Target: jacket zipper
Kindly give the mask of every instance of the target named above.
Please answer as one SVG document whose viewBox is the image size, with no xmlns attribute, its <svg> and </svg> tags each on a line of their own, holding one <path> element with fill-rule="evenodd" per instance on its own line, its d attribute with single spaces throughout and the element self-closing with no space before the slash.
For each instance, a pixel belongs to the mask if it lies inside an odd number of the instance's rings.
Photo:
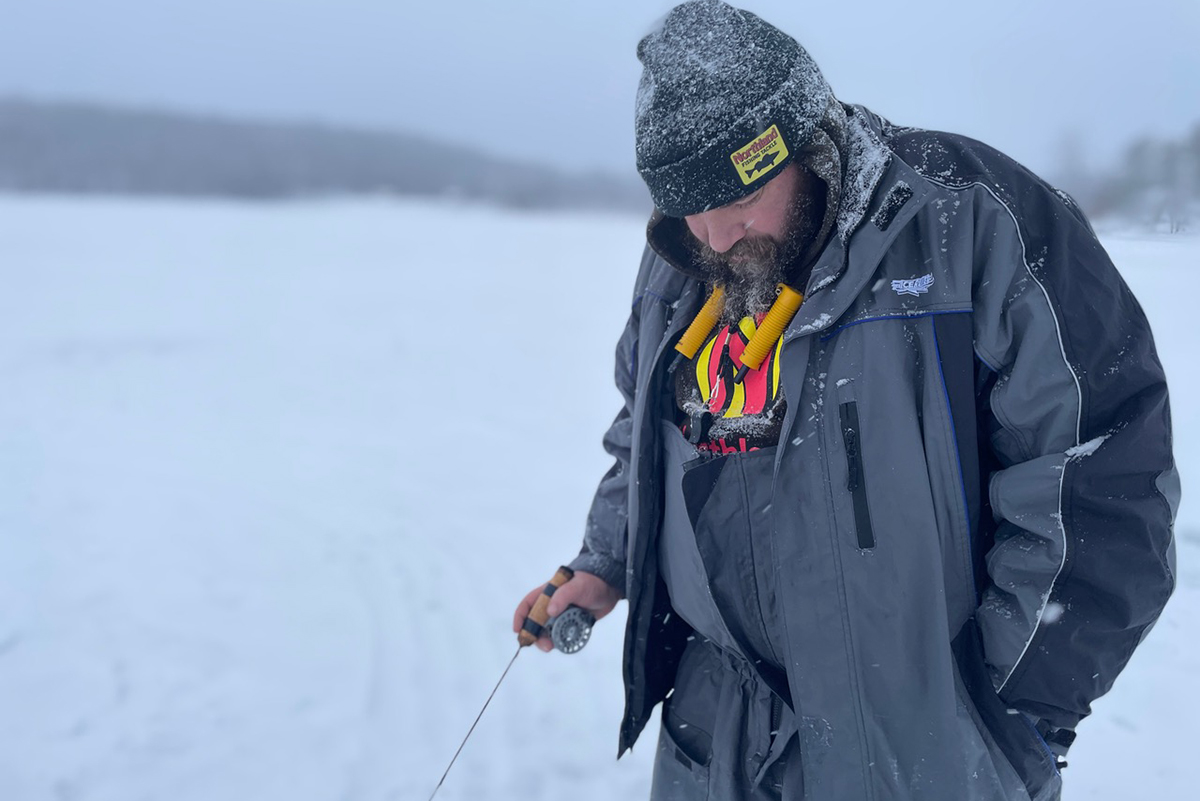
<svg viewBox="0 0 1200 801">
<path fill-rule="evenodd" d="M 840 404 L 840 418 L 848 468 L 847 487 L 852 495 L 858 545 L 859 549 L 870 549 L 875 547 L 875 537 L 872 526 L 867 498 L 866 481 L 861 450 L 861 435 L 856 402 L 851 401 Z"/>
</svg>

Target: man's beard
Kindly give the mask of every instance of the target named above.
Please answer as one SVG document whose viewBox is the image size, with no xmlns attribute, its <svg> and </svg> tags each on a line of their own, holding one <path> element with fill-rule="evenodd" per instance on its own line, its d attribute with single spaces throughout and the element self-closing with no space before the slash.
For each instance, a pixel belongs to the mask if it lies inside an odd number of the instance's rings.
<svg viewBox="0 0 1200 801">
<path fill-rule="evenodd" d="M 725 300 L 722 322 L 733 323 L 747 316 L 754 317 L 767 312 L 777 297 L 779 284 L 799 277 L 791 274 L 795 261 L 814 233 L 816 225 L 812 220 L 812 203 L 803 196 L 789 211 L 783 239 L 780 243 L 767 235 L 749 234 L 723 253 L 719 253 L 693 236 L 689 237 L 694 254 L 709 283 L 724 288 Z"/>
<path fill-rule="evenodd" d="M 778 284 L 782 283 L 790 259 L 783 258 L 783 250 L 789 250 L 787 243 L 781 244 L 766 236 L 755 236 L 742 239 L 724 253 L 719 253 L 703 243 L 697 242 L 697 254 L 699 262 L 711 284 L 722 287 L 725 293 L 725 302 L 721 322 L 733 323 L 747 316 L 753 317 L 766 312 L 775 301 Z"/>
</svg>

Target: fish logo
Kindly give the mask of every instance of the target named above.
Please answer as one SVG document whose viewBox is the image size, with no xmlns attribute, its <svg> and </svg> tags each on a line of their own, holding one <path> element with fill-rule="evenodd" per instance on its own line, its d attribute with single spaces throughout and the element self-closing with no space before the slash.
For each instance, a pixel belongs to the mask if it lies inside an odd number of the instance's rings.
<svg viewBox="0 0 1200 801">
<path fill-rule="evenodd" d="M 899 279 L 891 281 L 891 288 L 900 296 L 906 295 L 917 296 L 927 293 L 934 282 L 934 278 L 931 273 L 918 278 L 908 279 Z"/>
<path fill-rule="evenodd" d="M 773 124 L 752 140 L 730 154 L 731 162 L 743 184 L 747 186 L 780 167 L 786 160 L 789 155 L 789 150 L 777 125 Z"/>
<path fill-rule="evenodd" d="M 750 168 L 746 173 L 747 178 L 751 178 L 755 172 L 761 171 L 766 172 L 774 165 L 779 156 L 779 152 L 773 152 L 763 157 Z"/>
</svg>

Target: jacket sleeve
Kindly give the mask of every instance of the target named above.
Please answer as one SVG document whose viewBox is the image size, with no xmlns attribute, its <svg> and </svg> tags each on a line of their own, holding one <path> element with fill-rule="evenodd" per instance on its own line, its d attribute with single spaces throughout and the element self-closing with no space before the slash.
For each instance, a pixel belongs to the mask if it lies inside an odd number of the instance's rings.
<svg viewBox="0 0 1200 801">
<path fill-rule="evenodd" d="M 1173 520 L 1180 493 L 1171 450 L 1171 427 L 1166 384 L 1146 317 L 1082 216 L 1068 200 L 1040 185 L 1023 194 L 1020 217 L 994 193 L 980 201 L 975 260 L 975 343 L 977 355 L 995 372 L 990 391 L 981 401 L 983 434 L 998 467 L 987 486 L 996 535 L 986 559 L 988 579 L 977 614 L 986 659 L 998 694 L 1009 707 L 1042 720 L 1049 729 L 1071 729 L 1090 712 L 1090 703 L 1108 690 L 1162 610 L 1174 586 Z"/>
<path fill-rule="evenodd" d="M 615 460 L 613 465 L 601 479 L 588 514 L 582 548 L 569 567 L 599 576 L 624 595 L 626 591 L 626 555 L 630 467 L 633 431 L 633 415 L 638 367 L 638 347 L 642 293 L 654 260 L 653 252 L 647 247 L 636 284 L 630 316 L 618 341 L 615 356 L 615 382 L 624 402 L 603 439 L 604 448 Z"/>
</svg>

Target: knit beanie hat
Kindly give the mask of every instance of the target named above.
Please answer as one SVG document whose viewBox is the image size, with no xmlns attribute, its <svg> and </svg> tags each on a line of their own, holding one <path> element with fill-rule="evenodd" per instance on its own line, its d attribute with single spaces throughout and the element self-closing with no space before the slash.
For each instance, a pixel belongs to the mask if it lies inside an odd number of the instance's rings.
<svg viewBox="0 0 1200 801">
<path fill-rule="evenodd" d="M 658 209 L 668 216 L 683 217 L 728 204 L 757 190 L 776 175 L 810 142 L 833 94 L 810 55 L 792 38 L 753 14 L 717 0 L 690 0 L 671 9 L 658 28 L 640 41 L 637 52 L 643 67 L 635 113 L 637 167 Z"/>
</svg>

